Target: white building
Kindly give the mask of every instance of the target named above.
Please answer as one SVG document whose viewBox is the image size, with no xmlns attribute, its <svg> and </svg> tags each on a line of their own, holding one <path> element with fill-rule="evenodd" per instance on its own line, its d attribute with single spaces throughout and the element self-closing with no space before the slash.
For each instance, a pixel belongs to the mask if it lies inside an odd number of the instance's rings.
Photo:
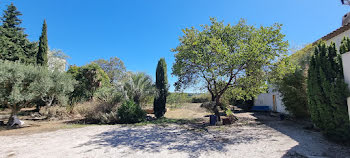
<svg viewBox="0 0 350 158">
<path fill-rule="evenodd" d="M 281 113 L 288 114 L 288 112 L 283 104 L 281 95 L 280 94 L 280 93 L 271 86 L 270 85 L 267 93 L 263 93 L 257 96 L 254 101 L 254 106 L 263 106 L 268 107 L 270 111 L 278 112 Z M 266 110 L 265 108 L 264 111 Z"/>
<path fill-rule="evenodd" d="M 268 106 L 271 111 L 283 113 L 288 113 L 285 108 L 282 101 L 281 102 L 281 97 L 279 93 L 277 91 L 273 91 L 272 88 L 269 88 L 268 93 L 265 93 L 261 94 L 255 99 L 254 106 Z M 341 44 L 341 42 L 344 37 L 349 37 L 350 39 L 350 12 L 343 16 L 342 22 L 342 26 L 334 31 L 326 35 L 319 40 L 321 40 L 325 41 L 327 45 L 331 44 L 332 42 L 335 43 L 336 47 L 338 51 Z M 349 85 L 349 90 L 350 88 L 350 52 L 349 52 L 342 55 L 345 82 Z M 348 99 L 348 106 L 349 118 L 350 116 L 350 96 Z M 318 39 L 315 43 L 319 41 Z"/>
</svg>

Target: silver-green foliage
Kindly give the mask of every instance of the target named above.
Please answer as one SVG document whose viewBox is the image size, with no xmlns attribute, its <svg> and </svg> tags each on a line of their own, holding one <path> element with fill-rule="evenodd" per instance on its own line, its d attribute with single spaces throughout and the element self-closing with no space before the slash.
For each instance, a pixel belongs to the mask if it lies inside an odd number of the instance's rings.
<svg viewBox="0 0 350 158">
<path fill-rule="evenodd" d="M 66 101 L 66 95 L 74 90 L 73 89 L 75 82 L 70 76 L 62 72 L 53 71 L 49 71 L 47 68 L 39 66 L 27 65 L 16 62 L 6 61 L 0 60 L 0 103 L 6 106 L 12 110 L 12 115 L 14 115 L 23 107 L 31 105 L 38 99 L 42 99 L 44 101 L 50 106 L 55 99 L 57 103 L 64 104 Z"/>
</svg>

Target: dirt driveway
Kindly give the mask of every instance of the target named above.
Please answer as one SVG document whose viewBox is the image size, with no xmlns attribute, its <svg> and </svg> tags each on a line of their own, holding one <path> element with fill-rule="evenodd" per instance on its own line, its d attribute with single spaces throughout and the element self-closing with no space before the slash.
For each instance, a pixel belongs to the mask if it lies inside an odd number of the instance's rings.
<svg viewBox="0 0 350 158">
<path fill-rule="evenodd" d="M 158 157 L 162 158 L 167 157 L 181 158 L 186 157 L 270 157 L 350 157 L 350 148 L 337 145 L 327 141 L 317 132 L 305 130 L 300 126 L 292 122 L 286 121 L 280 121 L 276 118 L 267 116 L 260 116 L 261 122 L 253 120 L 256 117 L 249 113 L 239 114 L 241 121 L 237 124 L 230 126 L 199 127 L 188 124 L 172 124 L 150 125 L 137 126 L 125 125 L 109 125 L 93 126 L 71 129 L 64 129 L 56 131 L 27 135 L 13 136 L 0 136 L 0 157 L 29 157 L 36 158 L 40 157 L 44 158 L 49 157 L 147 157 L 151 158 Z"/>
</svg>

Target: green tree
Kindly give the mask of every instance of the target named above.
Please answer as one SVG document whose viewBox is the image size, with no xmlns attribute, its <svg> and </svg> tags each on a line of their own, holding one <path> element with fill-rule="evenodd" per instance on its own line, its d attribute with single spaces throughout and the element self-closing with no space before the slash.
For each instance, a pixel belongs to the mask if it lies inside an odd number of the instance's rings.
<svg viewBox="0 0 350 158">
<path fill-rule="evenodd" d="M 107 74 L 100 68 L 100 66 L 95 63 L 93 63 L 80 67 L 78 67 L 74 65 L 69 67 L 67 73 L 70 73 L 78 82 L 73 91 L 70 96 L 71 104 L 77 102 L 81 101 L 90 100 L 92 99 L 97 89 L 106 86 L 110 86 L 110 81 Z"/>
<path fill-rule="evenodd" d="M 110 79 L 111 82 L 121 82 L 126 72 L 126 69 L 123 62 L 119 58 L 115 57 L 112 57 L 108 60 L 100 59 L 93 61 L 95 63 L 99 65 L 107 74 Z"/>
<path fill-rule="evenodd" d="M 19 61 L 25 63 L 29 63 L 33 64 L 36 63 L 37 43 L 31 42 L 27 39 L 27 35 L 23 32 L 24 28 L 20 27 L 21 21 L 18 16 L 22 15 L 12 3 L 4 12 L 3 16 L 1 17 L 2 25 L 0 28 L 0 59 L 5 60 L 15 61 Z"/>
<path fill-rule="evenodd" d="M 37 55 L 37 64 L 43 66 L 47 66 L 48 64 L 48 55 L 47 55 L 49 50 L 48 47 L 47 31 L 47 27 L 46 20 L 44 20 L 42 28 L 42 32 L 39 41 L 39 47 Z"/>
<path fill-rule="evenodd" d="M 340 54 L 337 51 L 333 42 L 329 47 L 323 42 L 319 43 L 315 49 L 314 55 L 312 56 L 308 73 L 307 89 L 308 97 L 308 103 L 312 121 L 317 127 L 321 129 L 324 134 L 332 139 L 339 141 L 346 142 L 350 140 L 350 124 L 347 109 L 347 98 L 350 94 L 347 85 L 344 81 L 343 71 L 341 59 L 341 54 L 347 52 L 349 49 L 349 39 L 344 39 L 340 48 Z"/>
<path fill-rule="evenodd" d="M 34 88 L 37 96 L 40 96 L 40 99 L 45 102 L 46 106 L 52 106 L 55 101 L 58 104 L 63 106 L 67 104 L 68 100 L 68 95 L 72 92 L 74 91 L 74 87 L 76 83 L 76 82 L 75 78 L 74 80 L 71 75 L 65 72 L 62 72 L 58 70 L 53 70 L 55 71 L 46 71 L 46 75 L 49 77 L 44 77 L 40 78 L 34 82 Z"/>
<path fill-rule="evenodd" d="M 299 68 L 295 71 L 291 73 L 286 74 L 277 84 L 277 88 L 281 95 L 283 103 L 286 108 L 294 117 L 299 118 L 305 118 L 309 117 L 308 104 L 306 89 L 307 85 L 306 84 L 306 78 L 304 74 L 304 70 L 303 70 Z"/>
<path fill-rule="evenodd" d="M 154 112 L 156 117 L 159 118 L 163 117 L 165 113 L 166 109 L 166 100 L 168 93 L 168 89 L 167 70 L 167 66 L 164 58 L 161 58 L 158 62 L 156 72 L 156 84 L 157 94 L 154 100 Z"/>
<path fill-rule="evenodd" d="M 178 77 L 178 81 L 174 84 L 177 89 L 186 88 L 191 85 L 199 83 L 203 83 L 211 95 L 211 99 L 215 104 L 213 110 L 220 120 L 219 112 L 217 108 L 220 104 L 220 99 L 226 91 L 234 91 L 237 96 L 247 96 L 252 97 L 264 91 L 266 87 L 266 80 L 273 64 L 278 58 L 285 55 L 288 46 L 288 42 L 284 40 L 284 36 L 281 32 L 281 25 L 277 24 L 270 27 L 262 27 L 257 28 L 247 25 L 243 19 L 236 25 L 224 25 L 223 22 L 217 22 L 216 18 L 211 18 L 211 25 L 203 25 L 201 30 L 191 27 L 183 30 L 184 34 L 180 39 L 180 44 L 171 51 L 176 52 L 175 57 L 175 62 L 172 69 L 174 75 Z"/>
<path fill-rule="evenodd" d="M 15 115 L 19 112 L 22 107 L 29 106 L 33 105 L 39 99 L 43 99 L 49 106 L 54 101 L 59 104 L 64 105 L 67 100 L 67 94 L 73 91 L 73 85 L 75 81 L 67 74 L 63 72 L 56 72 L 51 71 L 44 67 L 31 65 L 26 65 L 21 63 L 8 61 L 0 60 L 0 104 L 6 106 L 12 110 L 11 116 Z M 11 124 L 11 118 L 9 124 Z"/>
<path fill-rule="evenodd" d="M 137 104 L 140 105 L 146 102 L 147 97 L 154 94 L 155 91 L 154 86 L 152 83 L 152 81 L 151 77 L 144 73 L 129 73 L 128 76 L 129 79 L 125 82 L 123 86 L 124 90 L 124 93 L 126 93 L 126 98 L 132 100 Z"/>
</svg>

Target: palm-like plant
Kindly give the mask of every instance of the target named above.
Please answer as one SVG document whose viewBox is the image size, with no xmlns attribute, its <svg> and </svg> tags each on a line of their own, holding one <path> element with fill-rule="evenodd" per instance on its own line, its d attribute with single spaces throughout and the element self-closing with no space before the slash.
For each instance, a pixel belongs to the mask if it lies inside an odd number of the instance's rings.
<svg viewBox="0 0 350 158">
<path fill-rule="evenodd" d="M 132 99 L 135 103 L 140 105 L 142 102 L 143 104 L 147 97 L 148 96 L 153 95 L 155 94 L 155 90 L 153 82 L 150 76 L 144 73 L 128 73 L 128 78 L 124 83 L 123 88 L 127 98 L 130 99 Z"/>
</svg>

